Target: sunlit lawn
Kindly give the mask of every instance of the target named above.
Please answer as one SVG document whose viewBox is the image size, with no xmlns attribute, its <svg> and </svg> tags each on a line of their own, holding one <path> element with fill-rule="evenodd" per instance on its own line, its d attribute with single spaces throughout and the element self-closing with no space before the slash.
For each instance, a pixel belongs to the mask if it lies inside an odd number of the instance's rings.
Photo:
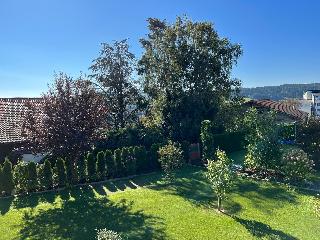
<svg viewBox="0 0 320 240">
<path fill-rule="evenodd" d="M 58 193 L 37 194 L 32 196 L 6 200 L 0 200 L 0 209 L 2 213 L 0 220 L 0 239 L 30 239 L 34 240 L 59 239 L 94 239 L 96 228 L 107 228 L 121 233 L 129 239 L 190 239 L 194 240 L 211 239 L 319 239 L 320 221 L 314 214 L 312 206 L 312 194 L 300 193 L 289 190 L 285 187 L 264 182 L 257 182 L 250 180 L 240 180 L 234 188 L 233 193 L 224 205 L 226 212 L 225 214 L 218 213 L 215 209 L 214 203 L 215 198 L 209 186 L 203 176 L 203 171 L 199 168 L 187 167 L 179 172 L 177 180 L 172 184 L 166 184 L 161 181 L 161 175 L 157 173 L 146 176 L 142 176 L 126 181 L 121 181 L 83 188 L 78 187 Z"/>
</svg>

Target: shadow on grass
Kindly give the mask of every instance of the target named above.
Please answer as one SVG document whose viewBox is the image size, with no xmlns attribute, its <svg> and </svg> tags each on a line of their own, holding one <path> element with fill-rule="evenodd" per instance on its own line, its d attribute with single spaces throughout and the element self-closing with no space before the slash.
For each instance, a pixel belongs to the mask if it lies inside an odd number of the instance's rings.
<svg viewBox="0 0 320 240">
<path fill-rule="evenodd" d="M 20 239 L 32 239 L 36 240 L 51 239 L 94 239 L 96 234 L 96 229 L 105 228 L 119 232 L 129 239 L 165 239 L 162 220 L 153 216 L 144 214 L 143 211 L 133 211 L 133 202 L 128 202 L 124 200 L 116 203 L 109 201 L 106 197 L 100 198 L 96 198 L 92 188 L 87 187 L 73 190 L 65 191 L 64 197 L 59 194 L 55 194 L 62 198 L 62 205 L 57 205 L 53 208 L 45 209 L 41 209 L 26 211 L 24 215 L 24 226 L 20 233 Z"/>
<path fill-rule="evenodd" d="M 297 238 L 293 236 L 287 234 L 282 231 L 271 228 L 269 225 L 253 220 L 248 220 L 239 218 L 235 216 L 232 216 L 232 218 L 243 226 L 249 231 L 251 235 L 259 239 L 263 238 L 264 239 L 273 239 L 292 240 L 296 240 Z"/>
</svg>

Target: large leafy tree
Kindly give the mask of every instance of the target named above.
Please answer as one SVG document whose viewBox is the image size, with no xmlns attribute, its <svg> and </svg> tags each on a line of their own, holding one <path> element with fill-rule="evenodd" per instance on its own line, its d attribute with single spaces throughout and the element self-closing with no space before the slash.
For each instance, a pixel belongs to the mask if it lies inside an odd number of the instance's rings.
<svg viewBox="0 0 320 240">
<path fill-rule="evenodd" d="M 28 105 L 30 111 L 27 113 L 23 129 L 24 134 L 29 141 L 31 148 L 36 152 L 46 152 L 51 154 L 56 157 L 62 157 L 74 163 L 76 162 L 80 155 L 89 149 L 91 144 L 99 137 L 100 131 L 105 125 L 105 117 L 107 113 L 102 96 L 97 92 L 90 82 L 82 77 L 75 80 L 62 73 L 55 75 L 55 80 L 48 92 L 43 94 L 42 98 L 43 100 L 41 106 L 37 106 L 37 111 L 35 106 L 31 104 Z"/>
<path fill-rule="evenodd" d="M 142 76 L 144 89 L 149 98 L 151 107 L 149 113 L 150 119 L 157 119 L 157 124 L 161 124 L 169 136 L 177 140 L 187 139 L 191 141 L 199 140 L 201 121 L 205 119 L 214 119 L 219 111 L 221 103 L 235 96 L 233 93 L 238 92 L 240 81 L 229 77 L 233 66 L 237 61 L 242 52 L 241 47 L 237 44 L 232 44 L 228 39 L 219 37 L 211 22 L 193 22 L 186 17 L 182 18 L 178 17 L 175 23 L 169 24 L 165 21 L 153 18 L 148 19 L 149 27 L 149 33 L 146 38 L 140 40 L 144 50 L 144 52 L 138 66 L 138 73 Z M 158 117 L 163 117 L 160 121 Z M 152 115 L 156 112 L 156 116 Z"/>
<path fill-rule="evenodd" d="M 110 126 L 116 129 L 122 128 L 131 123 L 137 120 L 138 107 L 141 99 L 138 88 L 136 87 L 136 83 L 133 79 L 133 75 L 135 68 L 135 56 L 129 50 L 129 46 L 126 40 L 116 41 L 111 45 L 103 42 L 99 57 L 94 60 L 90 69 L 92 72 L 91 76 L 94 81 L 93 81 L 103 92 L 109 111 L 108 117 L 107 119 Z"/>
</svg>

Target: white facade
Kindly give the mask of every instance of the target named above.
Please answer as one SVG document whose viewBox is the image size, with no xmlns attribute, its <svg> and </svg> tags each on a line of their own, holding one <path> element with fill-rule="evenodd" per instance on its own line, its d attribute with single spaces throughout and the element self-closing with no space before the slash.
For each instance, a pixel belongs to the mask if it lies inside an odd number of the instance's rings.
<svg viewBox="0 0 320 240">
<path fill-rule="evenodd" d="M 316 116 L 320 116 L 320 93 L 313 93 L 312 96 L 312 105 L 311 103 L 312 113 Z"/>
<path fill-rule="evenodd" d="M 310 90 L 306 91 L 303 95 L 303 99 L 306 100 L 312 100 L 312 92 L 313 91 Z"/>
</svg>

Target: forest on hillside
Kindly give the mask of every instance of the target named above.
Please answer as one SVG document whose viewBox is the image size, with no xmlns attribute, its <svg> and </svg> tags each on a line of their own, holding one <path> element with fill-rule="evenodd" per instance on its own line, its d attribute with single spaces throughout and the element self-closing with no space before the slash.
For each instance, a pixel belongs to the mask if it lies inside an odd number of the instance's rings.
<svg viewBox="0 0 320 240">
<path fill-rule="evenodd" d="M 308 84 L 285 84 L 278 86 L 266 86 L 262 87 L 246 88 L 242 88 L 241 91 L 241 95 L 245 97 L 248 97 L 254 99 L 262 99 L 281 100 L 287 98 L 301 98 L 303 97 L 303 93 L 307 90 L 314 89 L 320 89 L 320 83 L 312 83 Z"/>
</svg>

